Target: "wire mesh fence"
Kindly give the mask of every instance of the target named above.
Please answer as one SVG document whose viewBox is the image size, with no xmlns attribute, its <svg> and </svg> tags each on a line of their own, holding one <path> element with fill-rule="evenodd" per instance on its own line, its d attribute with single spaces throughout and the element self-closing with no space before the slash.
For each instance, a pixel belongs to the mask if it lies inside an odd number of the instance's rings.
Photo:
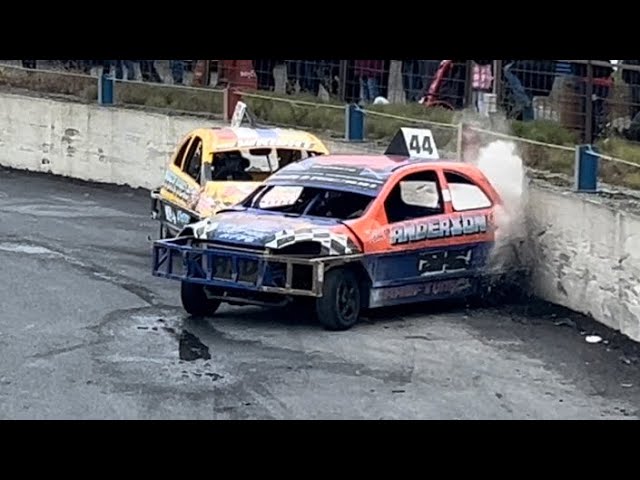
<svg viewBox="0 0 640 480">
<path fill-rule="evenodd" d="M 599 147 L 604 159 L 622 159 L 616 167 L 604 166 L 612 177 L 635 177 L 630 171 L 640 159 L 640 60 L 288 60 L 0 60 L 0 85 L 51 94 L 59 94 L 90 102 L 98 99 L 98 76 L 107 73 L 116 78 L 115 103 L 218 115 L 224 111 L 224 89 L 228 87 L 244 92 L 244 99 L 258 120 L 263 123 L 312 129 L 338 136 L 345 136 L 345 104 L 357 103 L 366 111 L 365 136 L 367 140 L 387 141 L 400 126 L 427 126 L 433 130 L 436 140 L 450 151 L 456 141 L 455 128 L 462 111 L 472 111 L 481 116 L 495 112 L 509 120 L 512 135 L 530 140 L 525 149 L 532 149 L 536 141 L 547 145 L 574 146 L 578 143 L 593 143 Z M 545 166 L 553 162 L 556 170 L 567 172 L 571 168 L 569 154 L 546 154 L 530 151 L 533 163 Z M 630 181 L 626 184 L 640 183 L 640 178 Z"/>
<path fill-rule="evenodd" d="M 112 73 L 117 80 L 144 82 L 151 86 L 196 87 L 219 89 L 229 86 L 249 91 L 270 92 L 276 96 L 304 98 L 320 103 L 400 104 L 409 106 L 420 105 L 426 108 L 439 107 L 454 111 L 469 108 L 480 110 L 493 101 L 510 119 L 525 121 L 540 120 L 552 121 L 577 133 L 583 141 L 592 141 L 615 132 L 640 140 L 637 124 L 631 125 L 640 111 L 640 60 L 624 60 L 615 64 L 607 60 L 288 60 L 45 60 L 1 61 L 4 82 L 19 85 L 21 79 L 27 88 L 56 89 L 53 81 L 27 81 L 25 72 L 36 70 L 38 75 L 71 74 L 75 77 L 97 77 L 98 72 Z M 12 75 L 7 74 L 8 67 L 15 69 Z"/>
</svg>

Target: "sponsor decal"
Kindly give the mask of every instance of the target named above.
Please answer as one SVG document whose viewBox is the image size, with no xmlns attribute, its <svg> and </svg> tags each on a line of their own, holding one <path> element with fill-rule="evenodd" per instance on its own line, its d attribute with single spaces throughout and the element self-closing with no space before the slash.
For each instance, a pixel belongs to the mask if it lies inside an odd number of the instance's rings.
<svg viewBox="0 0 640 480">
<path fill-rule="evenodd" d="M 239 148 L 254 148 L 267 147 L 288 148 L 306 150 L 314 150 L 315 146 L 315 143 L 304 140 L 296 139 L 287 139 L 263 137 L 247 137 L 245 138 L 239 138 L 235 145 Z"/>
<path fill-rule="evenodd" d="M 470 289 L 472 286 L 471 280 L 467 278 L 435 281 L 419 284 L 403 286 L 385 289 L 376 293 L 377 301 L 389 301 L 404 298 L 408 298 L 420 296 L 429 296 L 454 295 L 462 293 Z"/>
<path fill-rule="evenodd" d="M 164 215 L 166 220 L 170 223 L 177 226 L 184 226 L 190 223 L 191 219 L 190 215 L 180 210 L 175 209 L 168 205 L 164 205 Z"/>
<path fill-rule="evenodd" d="M 358 179 L 355 177 L 349 177 L 334 175 L 326 175 L 302 173 L 295 173 L 282 173 L 273 178 L 270 183 L 275 183 L 281 181 L 289 181 L 298 183 L 303 185 L 308 184 L 326 184 L 349 185 L 370 190 L 377 190 L 383 184 L 377 182 L 369 181 L 362 179 Z"/>
<path fill-rule="evenodd" d="M 421 253 L 418 260 L 418 271 L 421 276 L 428 276 L 449 273 L 453 273 L 468 270 L 471 266 L 473 248 L 461 248 L 444 250 L 426 253 Z"/>
<path fill-rule="evenodd" d="M 430 221 L 425 220 L 417 221 L 395 225 L 391 227 L 389 238 L 391 245 L 404 244 L 428 240 L 462 236 L 473 235 L 487 232 L 489 227 L 489 223 L 487 215 L 457 215 Z"/>
<path fill-rule="evenodd" d="M 199 189 L 195 189 L 169 169 L 167 170 L 165 176 L 163 186 L 179 198 L 187 203 L 191 203 L 200 193 Z"/>
</svg>

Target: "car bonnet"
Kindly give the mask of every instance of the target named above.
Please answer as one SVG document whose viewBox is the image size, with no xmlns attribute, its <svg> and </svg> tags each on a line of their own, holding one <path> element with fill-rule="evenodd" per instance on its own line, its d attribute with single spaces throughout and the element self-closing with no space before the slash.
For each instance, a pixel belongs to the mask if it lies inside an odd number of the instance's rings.
<svg viewBox="0 0 640 480">
<path fill-rule="evenodd" d="M 323 254 L 349 254 L 358 252 L 358 247 L 347 234 L 339 232 L 344 228 L 340 220 L 311 217 L 296 217 L 278 213 L 257 212 L 252 210 L 244 211 L 225 211 L 193 225 L 194 236 L 211 241 L 242 246 L 276 249 L 304 241 L 316 241 L 323 246 Z"/>
</svg>

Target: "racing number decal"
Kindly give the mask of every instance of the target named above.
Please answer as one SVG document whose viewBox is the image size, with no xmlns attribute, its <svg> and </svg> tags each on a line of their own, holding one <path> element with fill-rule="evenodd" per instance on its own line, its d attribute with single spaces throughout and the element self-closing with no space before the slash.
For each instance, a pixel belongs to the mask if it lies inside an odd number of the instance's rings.
<svg viewBox="0 0 640 480">
<path fill-rule="evenodd" d="M 410 153 L 414 152 L 418 155 L 425 152 L 429 155 L 433 155 L 433 148 L 432 143 L 430 137 L 425 135 L 421 138 L 416 134 L 411 136 L 409 143 L 409 149 Z"/>
<path fill-rule="evenodd" d="M 418 271 L 421 276 L 429 276 L 438 274 L 459 272 L 469 269 L 471 265 L 472 252 L 473 248 L 463 248 L 461 249 L 451 249 L 421 254 L 418 261 Z"/>
<path fill-rule="evenodd" d="M 415 158 L 432 160 L 440 158 L 439 157 L 437 146 L 432 133 L 430 129 L 410 128 L 402 128 L 401 131 L 407 152 L 411 157 Z"/>
<path fill-rule="evenodd" d="M 431 130 L 424 128 L 410 128 L 402 127 L 393 138 L 385 152 L 386 155 L 393 155 L 408 156 L 418 159 L 434 160 L 439 158 L 438 148 L 433 136 Z"/>
</svg>

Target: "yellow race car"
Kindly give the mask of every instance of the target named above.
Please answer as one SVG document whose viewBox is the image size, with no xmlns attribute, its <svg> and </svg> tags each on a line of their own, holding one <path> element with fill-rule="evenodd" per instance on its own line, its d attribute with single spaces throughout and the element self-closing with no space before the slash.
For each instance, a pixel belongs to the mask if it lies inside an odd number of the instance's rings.
<svg viewBox="0 0 640 480">
<path fill-rule="evenodd" d="M 168 166 L 162 186 L 151 193 L 152 207 L 152 217 L 160 222 L 160 238 L 174 237 L 187 225 L 212 215 L 222 209 L 240 202 L 274 172 L 287 165 L 314 156 L 329 154 L 325 145 L 315 136 L 306 132 L 294 130 L 270 128 L 224 127 L 220 128 L 203 128 L 192 131 L 181 141 Z"/>
</svg>

